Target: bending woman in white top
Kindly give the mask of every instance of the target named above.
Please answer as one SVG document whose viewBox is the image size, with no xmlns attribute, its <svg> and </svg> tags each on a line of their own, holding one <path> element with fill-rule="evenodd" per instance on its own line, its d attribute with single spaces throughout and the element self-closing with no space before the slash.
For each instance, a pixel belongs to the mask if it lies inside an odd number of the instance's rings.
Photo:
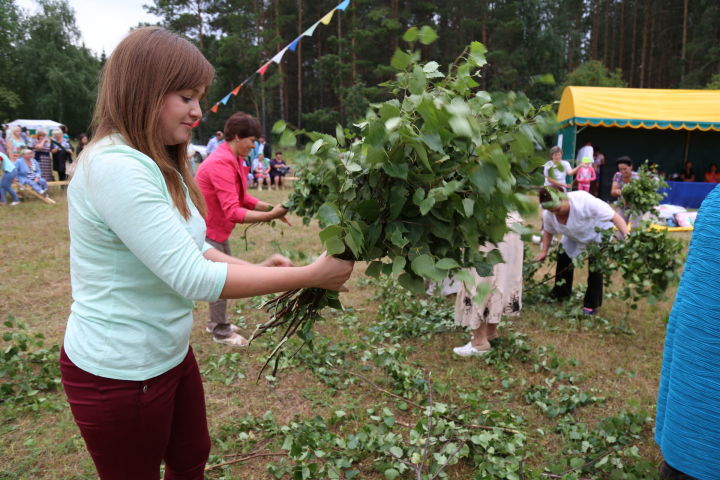
<svg viewBox="0 0 720 480">
<path fill-rule="evenodd" d="M 95 140 L 84 150 L 68 190 L 71 273 L 73 300 L 61 356 L 62 380 L 74 417 L 102 479 L 158 479 L 161 462 L 165 462 L 165 479 L 201 479 L 210 448 L 201 378 L 189 342 L 194 301 L 246 297 L 302 287 L 343 290 L 353 264 L 323 255 L 309 266 L 292 267 L 285 257 L 275 256 L 256 266 L 217 251 L 205 243 L 204 203 L 186 162 L 186 149 L 193 125 L 203 116 L 199 104 L 215 72 L 199 51 L 187 41 L 158 27 L 133 30 L 116 48 L 103 70 L 93 122 Z"/>
<path fill-rule="evenodd" d="M 543 235 L 541 251 L 534 260 L 541 261 L 547 256 L 553 235 L 562 234 L 562 250 L 558 253 L 555 282 L 551 295 L 562 302 L 571 296 L 574 270 L 572 259 L 578 256 L 592 242 L 598 242 L 602 238 L 596 227 L 606 230 L 616 226 L 623 238 L 628 234 L 627 223 L 608 204 L 584 191 L 576 191 L 565 194 L 549 187 L 539 190 L 539 200 L 543 208 Z M 602 303 L 603 293 L 603 274 L 594 270 L 594 257 L 589 259 L 588 276 L 588 283 L 582 310 L 585 314 L 594 315 Z"/>
</svg>

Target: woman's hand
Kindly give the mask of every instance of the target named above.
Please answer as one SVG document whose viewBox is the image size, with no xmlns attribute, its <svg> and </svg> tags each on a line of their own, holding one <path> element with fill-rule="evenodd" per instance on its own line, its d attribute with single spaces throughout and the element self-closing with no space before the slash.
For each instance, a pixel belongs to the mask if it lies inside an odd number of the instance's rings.
<svg viewBox="0 0 720 480">
<path fill-rule="evenodd" d="M 270 219 L 277 219 L 285 223 L 289 226 L 292 226 L 286 216 L 288 209 L 283 206 L 282 204 L 278 204 L 273 207 L 270 211 Z"/>
<path fill-rule="evenodd" d="M 331 290 L 344 292 L 349 290 L 344 285 L 350 276 L 354 266 L 354 262 L 343 260 L 327 255 L 324 253 L 314 261 L 310 266 L 313 270 L 313 278 L 311 286 Z"/>
<path fill-rule="evenodd" d="M 547 256 L 547 252 L 541 251 L 535 258 L 534 260 L 535 262 L 539 262 L 543 261 L 546 257 Z"/>
<path fill-rule="evenodd" d="M 270 267 L 293 267 L 294 265 L 291 260 L 284 256 L 279 254 L 274 254 L 269 257 L 263 261 L 258 264 L 260 265 Z"/>
<path fill-rule="evenodd" d="M 629 234 L 629 229 L 627 224 L 623 218 L 617 213 L 612 217 L 611 221 L 617 228 L 620 235 L 621 240 L 625 239 Z"/>
</svg>

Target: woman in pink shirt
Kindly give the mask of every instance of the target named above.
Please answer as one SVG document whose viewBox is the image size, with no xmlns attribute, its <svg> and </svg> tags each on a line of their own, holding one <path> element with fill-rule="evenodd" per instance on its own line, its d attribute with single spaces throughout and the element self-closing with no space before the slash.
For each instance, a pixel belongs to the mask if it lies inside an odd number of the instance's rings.
<svg viewBox="0 0 720 480">
<path fill-rule="evenodd" d="M 206 239 L 209 244 L 226 254 L 231 255 L 228 239 L 236 224 L 266 222 L 276 219 L 289 223 L 285 217 L 287 210 L 281 204 L 274 206 L 249 195 L 247 182 L 249 169 L 245 164 L 244 159 L 252 148 L 256 139 L 261 133 L 261 128 L 257 119 L 245 113 L 237 112 L 228 119 L 224 128 L 224 141 L 199 167 L 195 178 L 207 204 L 206 223 L 207 227 Z M 238 328 L 227 321 L 227 302 L 224 298 L 210 303 L 209 321 L 206 330 L 213 335 L 214 342 L 235 346 L 247 346 L 247 339 L 237 333 Z"/>
</svg>

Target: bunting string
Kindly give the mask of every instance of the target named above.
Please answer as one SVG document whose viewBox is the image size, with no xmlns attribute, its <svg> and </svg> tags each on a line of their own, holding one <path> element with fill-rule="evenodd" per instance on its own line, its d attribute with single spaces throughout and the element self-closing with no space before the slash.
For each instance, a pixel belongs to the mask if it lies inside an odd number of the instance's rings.
<svg viewBox="0 0 720 480">
<path fill-rule="evenodd" d="M 319 24 L 329 25 L 334 15 L 335 11 L 345 11 L 348 7 L 351 0 L 344 0 L 326 14 L 291 42 L 279 51 L 273 56 L 250 76 L 244 80 L 210 108 L 209 111 L 213 113 L 217 113 L 220 107 L 226 105 L 232 96 L 237 96 L 241 90 L 243 86 L 252 84 L 256 75 L 264 76 L 267 70 L 272 63 L 279 64 L 287 51 L 295 52 L 299 43 L 303 37 L 311 37 Z M 203 119 L 207 117 L 207 112 Z"/>
</svg>

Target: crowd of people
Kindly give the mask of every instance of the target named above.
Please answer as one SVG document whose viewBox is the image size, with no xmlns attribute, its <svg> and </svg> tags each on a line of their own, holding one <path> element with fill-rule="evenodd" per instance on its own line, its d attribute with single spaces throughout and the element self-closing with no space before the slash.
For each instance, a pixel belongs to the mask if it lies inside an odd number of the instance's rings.
<svg viewBox="0 0 720 480">
<path fill-rule="evenodd" d="M 718 172 L 718 167 L 716 163 L 711 163 L 703 175 L 701 180 L 696 176 L 694 166 L 692 161 L 686 161 L 680 173 L 676 174 L 670 175 L 669 179 L 673 180 L 677 180 L 685 182 L 693 182 L 702 181 L 708 183 L 720 183 L 720 172 Z"/>
<path fill-rule="evenodd" d="M 264 187 L 268 189 L 279 190 L 284 190 L 285 186 L 285 178 L 291 168 L 284 161 L 282 152 L 279 151 L 272 155 L 272 148 L 265 136 L 260 134 L 253 142 L 252 146 L 244 157 L 245 166 L 248 167 L 247 178 L 250 185 L 261 191 Z M 206 147 L 206 152 L 209 157 L 225 142 L 226 134 L 222 131 L 217 131 L 209 141 Z"/>
<path fill-rule="evenodd" d="M 47 196 L 48 181 L 66 181 L 74 169 L 74 162 L 76 157 L 88 143 L 88 136 L 82 133 L 77 140 L 77 146 L 73 149 L 67 132 L 67 128 L 63 125 L 50 131 L 50 137 L 46 131 L 40 129 L 31 132 L 27 128 L 16 125 L 9 127 L 3 124 L 0 142 L 0 157 L 2 161 L 2 179 L 0 183 L 0 205 L 7 204 L 7 196 L 10 196 L 10 206 L 16 206 L 21 202 L 12 186 L 16 180 L 20 186 L 26 186 L 41 195 Z"/>
<path fill-rule="evenodd" d="M 565 300 L 571 297 L 574 270 L 573 259 L 582 253 L 590 242 L 598 242 L 601 238 L 599 231 L 616 228 L 621 239 L 629 233 L 628 217 L 623 206 L 619 206 L 617 212 L 607 203 L 598 197 L 599 191 L 598 185 L 600 169 L 606 163 L 603 155 L 588 141 L 577 151 L 575 168 L 568 161 L 562 160 L 563 152 L 559 145 L 550 149 L 551 160 L 544 165 L 545 187 L 539 191 L 539 202 L 543 209 L 541 250 L 534 260 L 541 261 L 546 258 L 554 235 L 562 235 L 562 248 L 557 254 L 555 284 L 550 296 L 558 300 Z M 594 268 L 597 259 L 590 257 L 589 261 L 587 287 L 581 313 L 594 316 L 602 303 L 603 295 L 603 275 Z M 632 168 L 632 160 L 627 156 L 621 156 L 615 162 L 617 170 L 612 179 L 611 196 L 616 199 L 621 198 L 623 187 L 638 177 Z M 572 191 L 572 183 L 567 180 L 574 175 L 578 189 Z M 590 188 L 594 182 L 596 188 Z"/>
</svg>

